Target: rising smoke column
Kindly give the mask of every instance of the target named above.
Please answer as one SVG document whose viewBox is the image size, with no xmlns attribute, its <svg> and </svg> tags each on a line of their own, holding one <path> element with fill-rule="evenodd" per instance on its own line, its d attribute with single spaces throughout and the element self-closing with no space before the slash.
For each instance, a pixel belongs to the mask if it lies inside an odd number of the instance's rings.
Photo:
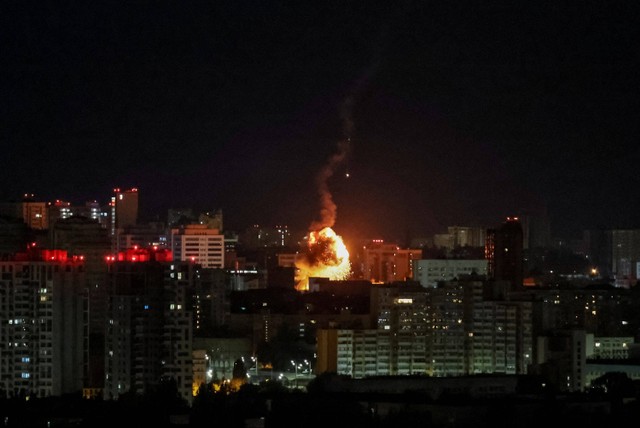
<svg viewBox="0 0 640 428">
<path fill-rule="evenodd" d="M 348 252 L 340 236 L 335 233 L 332 228 L 336 220 L 337 207 L 328 186 L 328 180 L 334 173 L 337 167 L 342 164 L 348 155 L 349 147 L 349 140 L 340 142 L 338 146 L 338 152 L 331 157 L 326 165 L 321 170 L 316 178 L 316 182 L 320 199 L 320 216 L 318 220 L 312 222 L 309 228 L 309 233 L 306 238 L 306 245 L 296 259 L 296 288 L 300 291 L 309 290 L 309 277 L 327 277 L 333 280 L 340 280 L 348 278 L 351 268 Z"/>
<path fill-rule="evenodd" d="M 333 227 L 335 223 L 337 214 L 337 207 L 333 200 L 331 192 L 329 190 L 328 181 L 333 175 L 338 167 L 346 161 L 351 151 L 351 138 L 355 128 L 353 118 L 353 107 L 357 98 L 368 83 L 380 64 L 379 55 L 376 60 L 363 74 L 359 79 L 357 79 L 350 92 L 345 98 L 339 109 L 340 115 L 343 125 L 343 139 L 338 142 L 337 152 L 329 158 L 328 162 L 320 171 L 316 178 L 317 187 L 320 198 L 320 219 L 311 223 L 308 231 L 315 231 L 323 229 L 325 227 Z"/>
<path fill-rule="evenodd" d="M 328 181 L 335 172 L 339 165 L 343 163 L 349 154 L 350 140 L 342 140 L 338 145 L 338 152 L 331 156 L 328 162 L 320 171 L 316 178 L 317 189 L 320 197 L 320 215 L 318 220 L 312 222 L 309 228 L 306 245 L 302 252 L 298 254 L 295 264 L 297 268 L 296 277 L 296 289 L 303 291 L 309 288 L 308 279 L 313 276 L 322 277 L 327 277 L 333 280 L 339 280 L 346 279 L 350 275 L 351 267 L 349 259 L 349 254 L 340 236 L 335 233 L 332 228 L 335 223 L 337 214 L 337 207 L 328 186 Z"/>
<path fill-rule="evenodd" d="M 329 180 L 334 174 L 338 167 L 344 163 L 350 153 L 350 137 L 340 140 L 337 152 L 331 156 L 326 164 L 320 171 L 316 177 L 317 190 L 320 198 L 320 208 L 319 219 L 312 222 L 309 228 L 309 233 L 307 237 L 307 244 L 303 251 L 299 253 L 295 263 L 297 268 L 296 277 L 296 288 L 300 291 L 309 290 L 308 278 L 314 276 L 327 277 L 333 280 L 342 280 L 348 278 L 351 272 L 351 267 L 348 251 L 341 237 L 334 232 L 332 228 L 335 223 L 337 215 L 337 207 L 334 201 L 328 185 Z M 349 136 L 354 127 L 351 118 L 351 107 L 353 103 L 353 97 L 347 97 L 341 109 L 341 115 L 345 124 L 345 134 Z"/>
<path fill-rule="evenodd" d="M 332 228 L 336 222 L 337 208 L 328 185 L 329 180 L 334 174 L 338 167 L 344 163 L 350 154 L 351 144 L 350 136 L 353 130 L 353 122 L 351 118 L 351 108 L 353 104 L 353 96 L 349 96 L 343 104 L 341 110 L 346 138 L 339 141 L 336 153 L 332 155 L 316 177 L 317 190 L 320 198 L 320 208 L 319 219 L 312 222 L 309 228 L 306 246 L 302 252 L 298 254 L 295 264 L 297 268 L 296 277 L 296 288 L 300 291 L 309 290 L 309 277 L 327 277 L 333 280 L 343 280 L 348 278 L 351 272 L 351 267 L 348 251 L 341 237 L 334 232 Z"/>
<path fill-rule="evenodd" d="M 320 219 L 313 222 L 309 227 L 309 231 L 317 231 L 327 227 L 333 227 L 335 223 L 337 215 L 337 207 L 334 201 L 328 185 L 328 181 L 334 174 L 338 166 L 342 164 L 348 157 L 350 148 L 350 139 L 339 141 L 338 148 L 338 152 L 331 156 L 327 164 L 321 170 L 316 179 L 317 188 L 320 198 Z"/>
<path fill-rule="evenodd" d="M 343 138 L 337 143 L 337 152 L 332 155 L 316 177 L 317 190 L 320 197 L 320 212 L 319 219 L 312 222 L 309 228 L 309 233 L 307 237 L 307 245 L 302 252 L 298 254 L 295 264 L 297 268 L 296 279 L 296 288 L 300 291 L 308 290 L 308 281 L 311 276 L 327 277 L 333 280 L 343 280 L 348 278 L 351 272 L 351 266 L 347 249 L 341 237 L 334 232 L 332 228 L 336 222 L 337 212 L 337 207 L 330 192 L 328 182 L 339 166 L 345 162 L 351 151 L 351 137 L 354 131 L 353 112 L 353 107 L 357 97 L 368 82 L 380 64 L 380 49 L 378 49 L 375 61 L 355 83 L 350 92 L 341 105 L 339 110 L 343 125 Z"/>
</svg>

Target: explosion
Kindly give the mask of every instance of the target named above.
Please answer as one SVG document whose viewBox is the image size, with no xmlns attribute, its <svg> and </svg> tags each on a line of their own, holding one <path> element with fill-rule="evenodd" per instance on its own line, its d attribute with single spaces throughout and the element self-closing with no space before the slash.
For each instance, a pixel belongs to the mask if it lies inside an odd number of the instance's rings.
<svg viewBox="0 0 640 428">
<path fill-rule="evenodd" d="M 320 220 L 314 222 L 310 225 L 306 248 L 298 256 L 295 263 L 297 268 L 296 279 L 296 288 L 299 292 L 309 290 L 309 277 L 323 277 L 332 280 L 342 280 L 347 279 L 351 273 L 351 266 L 347 249 L 341 237 L 334 232 L 332 228 L 335 224 L 337 207 L 333 200 L 328 184 L 328 180 L 334 173 L 337 167 L 347 159 L 351 146 L 350 137 L 354 130 L 352 111 L 356 96 L 367 82 L 377 67 L 379 60 L 358 80 L 352 91 L 343 102 L 340 109 L 340 115 L 343 121 L 345 139 L 338 143 L 338 152 L 331 156 L 329 161 L 316 177 L 321 208 L 320 213 Z M 348 169 L 345 176 L 349 177 Z"/>
<path fill-rule="evenodd" d="M 348 278 L 351 270 L 349 258 L 349 253 L 341 237 L 335 233 L 331 227 L 325 227 L 318 231 L 311 231 L 308 236 L 307 241 L 307 246 L 304 252 L 299 255 L 295 265 L 298 269 L 296 279 L 296 289 L 299 291 L 306 291 L 309 287 L 309 277 L 327 277 L 332 280 L 343 280 Z"/>
<path fill-rule="evenodd" d="M 339 151 L 331 157 L 327 165 L 322 169 L 317 177 L 318 191 L 321 205 L 320 220 L 314 222 L 310 225 L 306 248 L 298 256 L 295 263 L 297 268 L 296 279 L 296 290 L 305 291 L 309 289 L 309 277 L 327 277 L 333 280 L 342 280 L 348 278 L 351 268 L 348 251 L 340 236 L 335 233 L 332 228 L 335 222 L 337 207 L 328 188 L 328 180 L 333 174 L 338 165 L 344 161 L 348 154 L 351 140 L 347 139 L 339 144 Z"/>
</svg>

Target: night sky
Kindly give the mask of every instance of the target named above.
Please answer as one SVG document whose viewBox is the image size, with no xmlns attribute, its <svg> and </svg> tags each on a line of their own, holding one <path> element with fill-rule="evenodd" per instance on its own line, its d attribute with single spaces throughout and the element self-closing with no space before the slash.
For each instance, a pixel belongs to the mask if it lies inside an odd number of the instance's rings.
<svg viewBox="0 0 640 428">
<path fill-rule="evenodd" d="M 114 187 L 139 187 L 142 213 L 165 215 L 167 207 L 223 210 L 226 228 L 240 230 L 250 224 L 287 224 L 294 229 L 306 229 L 320 214 L 317 176 L 348 136 L 351 140 L 348 155 L 326 182 L 337 208 L 336 232 L 347 237 L 377 237 L 393 241 L 436 233 L 451 225 L 495 226 L 510 214 L 549 212 L 553 236 L 572 238 L 593 227 L 640 227 L 640 150 L 639 146 L 640 102 L 640 7 L 637 2 L 529 2 L 331 1 L 309 2 L 259 1 L 39 2 L 7 1 L 0 6 L 0 142 L 0 199 L 12 200 L 29 191 L 42 200 L 63 199 L 79 205 L 93 198 L 106 203 Z"/>
</svg>

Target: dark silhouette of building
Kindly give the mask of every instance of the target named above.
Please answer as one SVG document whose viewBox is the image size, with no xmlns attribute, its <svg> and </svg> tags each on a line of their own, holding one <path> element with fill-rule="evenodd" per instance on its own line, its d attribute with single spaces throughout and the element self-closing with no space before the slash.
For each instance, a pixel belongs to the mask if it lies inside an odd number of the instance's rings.
<svg viewBox="0 0 640 428">
<path fill-rule="evenodd" d="M 227 290 L 231 287 L 230 276 L 225 270 L 216 268 L 200 268 L 197 274 L 193 280 L 193 291 L 190 291 L 188 304 L 189 308 L 193 313 L 193 333 L 194 337 L 206 337 L 214 335 L 226 324 L 230 311 L 230 301 Z"/>
<path fill-rule="evenodd" d="M 111 242 L 107 230 L 101 226 L 97 220 L 79 216 L 75 216 L 63 219 L 59 219 L 51 225 L 49 232 L 49 247 L 67 251 L 71 255 L 82 256 L 85 262 L 86 292 L 88 299 L 89 355 L 88 364 L 88 377 L 84 387 L 101 388 L 104 383 L 104 345 L 107 301 L 106 282 L 107 265 L 105 259 L 110 251 Z"/>
<path fill-rule="evenodd" d="M 516 290 L 521 288 L 523 283 L 523 234 L 521 224 L 518 217 L 507 217 L 506 221 L 497 229 L 489 229 L 486 236 L 485 255 L 488 261 L 488 274 L 490 278 L 497 280 L 503 280 L 510 281 L 512 290 Z"/>
<path fill-rule="evenodd" d="M 133 250 L 123 254 L 119 253 L 117 259 L 109 263 L 109 279 L 108 318 L 105 347 L 106 354 L 104 398 L 117 399 L 124 393 L 144 394 L 157 388 L 162 382 L 169 379 L 176 383 L 178 395 L 189 402 L 192 398 L 193 365 L 192 360 L 192 313 L 187 304 L 187 298 L 200 265 L 184 262 L 173 262 L 169 250 Z"/>
<path fill-rule="evenodd" d="M 613 264 L 612 257 L 613 252 L 612 243 L 612 231 L 604 228 L 598 228 L 584 231 L 583 238 L 585 242 L 586 252 L 592 266 L 598 276 L 605 278 L 612 277 L 612 268 Z"/>
<path fill-rule="evenodd" d="M 111 234 L 114 239 L 117 233 L 117 229 L 137 224 L 138 218 L 139 193 L 137 188 L 123 190 L 116 188 L 111 199 Z"/>
<path fill-rule="evenodd" d="M 33 233 L 21 219 L 0 215 L 0 254 L 13 254 L 20 251 L 24 251 L 27 247 L 27 243 L 34 240 Z"/>
</svg>

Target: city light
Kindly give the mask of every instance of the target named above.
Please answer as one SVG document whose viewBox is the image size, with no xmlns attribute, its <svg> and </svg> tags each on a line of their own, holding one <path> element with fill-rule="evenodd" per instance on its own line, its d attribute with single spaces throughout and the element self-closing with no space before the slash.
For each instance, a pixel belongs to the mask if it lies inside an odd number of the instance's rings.
<svg viewBox="0 0 640 428">
<path fill-rule="evenodd" d="M 298 2 L 292 10 L 281 2 L 234 2 L 230 5 L 171 2 L 127 2 L 126 11 L 90 1 L 77 8 L 11 2 L 3 11 L 2 86 L 2 196 L 0 203 L 0 401 L 5 425 L 86 426 L 148 423 L 154 426 L 338 426 L 483 426 L 620 425 L 640 404 L 640 224 L 637 171 L 639 98 L 637 1 L 611 6 L 598 1 L 575 9 L 529 2 L 504 6 L 434 2 L 380 3 L 384 8 Z"/>
</svg>

